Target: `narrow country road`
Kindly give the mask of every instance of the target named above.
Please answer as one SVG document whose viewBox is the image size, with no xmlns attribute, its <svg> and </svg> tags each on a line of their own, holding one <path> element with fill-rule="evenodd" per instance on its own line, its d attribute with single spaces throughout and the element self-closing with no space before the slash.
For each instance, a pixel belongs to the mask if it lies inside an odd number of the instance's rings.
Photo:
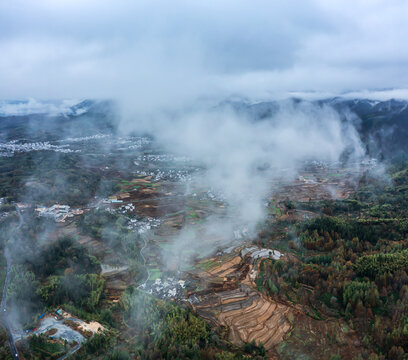
<svg viewBox="0 0 408 360">
<path fill-rule="evenodd" d="M 11 328 L 8 320 L 7 313 L 7 288 L 10 280 L 11 264 L 11 258 L 7 246 L 6 244 L 5 251 L 5 255 L 7 262 L 7 272 L 4 284 L 2 296 L 1 307 L 1 312 L 3 320 L 3 324 L 8 334 L 9 343 L 12 355 L 14 359 L 20 359 L 15 344 Z M 16 206 L 17 213 L 19 217 L 19 223 L 15 231 L 19 230 L 23 223 L 23 219 L 21 215 L 20 209 Z"/>
<path fill-rule="evenodd" d="M 144 246 L 141 248 L 140 253 L 141 257 L 142 257 L 147 274 L 147 276 L 144 282 L 138 286 L 138 290 L 139 289 L 141 288 L 144 289 L 146 285 L 150 278 L 150 272 L 147 266 L 146 258 L 145 257 L 143 253 L 143 252 L 146 248 L 148 244 L 147 241 L 147 235 L 145 234 L 141 234 L 141 236 L 144 242 Z"/>
</svg>

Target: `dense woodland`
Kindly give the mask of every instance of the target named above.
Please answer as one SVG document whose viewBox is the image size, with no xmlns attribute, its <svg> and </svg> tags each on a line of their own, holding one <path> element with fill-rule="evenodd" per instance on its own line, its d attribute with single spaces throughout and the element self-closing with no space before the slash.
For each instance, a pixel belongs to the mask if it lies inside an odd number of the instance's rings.
<svg viewBox="0 0 408 360">
<path fill-rule="evenodd" d="M 332 317 L 343 317 L 360 336 L 363 344 L 367 347 L 369 359 L 385 359 L 400 360 L 408 358 L 408 222 L 407 218 L 408 204 L 408 172 L 406 160 L 397 159 L 390 168 L 383 181 L 366 176 L 351 201 L 344 202 L 343 206 L 337 202 L 325 202 L 322 211 L 322 215 L 306 222 L 285 224 L 292 229 L 283 242 L 290 243 L 293 252 L 297 256 L 291 261 L 265 259 L 261 265 L 261 274 L 257 281 L 260 290 L 277 299 L 295 304 L 301 304 L 311 316 L 322 321 Z M 272 247 L 276 240 L 268 236 L 270 229 L 266 229 L 259 241 Z M 300 207 L 304 204 L 293 204 Z"/>
<path fill-rule="evenodd" d="M 262 344 L 247 344 L 239 349 L 227 342 L 227 329 L 214 328 L 184 306 L 169 302 L 157 300 L 136 290 L 136 286 L 146 275 L 140 254 L 143 244 L 139 236 L 127 228 L 126 217 L 99 210 L 91 210 L 76 221 L 77 235 L 59 235 L 54 222 L 43 218 L 34 218 L 32 208 L 26 211 L 23 225 L 16 236 L 11 236 L 18 222 L 10 201 L 18 198 L 15 190 L 20 184 L 15 168 L 0 179 L 4 184 L 1 188 L 8 197 L 0 210 L 10 214 L 1 221 L 0 241 L 2 250 L 11 237 L 10 250 L 14 258 L 9 289 L 9 301 L 18 311 L 18 320 L 27 330 L 37 326 L 40 314 L 61 307 L 84 320 L 97 320 L 109 329 L 104 333 L 93 336 L 72 358 L 77 359 L 125 359 L 192 358 L 225 359 L 264 358 L 266 354 Z M 382 176 L 366 174 L 360 179 L 357 189 L 350 199 L 307 203 L 287 202 L 285 208 L 310 210 L 319 215 L 307 221 L 282 221 L 274 219 L 265 221 L 256 241 L 262 246 L 281 249 L 294 255 L 288 260 L 263 259 L 257 281 L 258 290 L 275 299 L 294 306 L 300 306 L 309 317 L 323 322 L 329 319 L 340 319 L 358 334 L 365 349 L 356 359 L 379 359 L 402 360 L 408 357 L 408 161 L 403 156 L 392 161 Z M 105 280 L 101 277 L 99 260 L 85 247 L 78 244 L 77 236 L 88 236 L 102 241 L 120 256 L 120 262 L 129 266 L 134 278 L 134 285 L 124 292 L 119 302 L 114 304 L 105 299 Z M 75 174 L 76 162 L 67 158 L 65 163 L 72 171 L 73 181 L 65 174 L 65 181 L 78 188 L 61 191 L 57 183 L 53 197 L 71 205 L 80 204 L 83 198 L 92 197 L 102 186 L 97 178 L 101 175 L 88 169 Z M 60 175 L 38 174 L 42 156 L 25 154 L 18 160 L 38 170 L 33 176 L 41 176 L 51 184 Z M 24 346 L 42 346 L 45 340 L 40 337 L 27 342 Z M 7 342 L 1 337 L 0 352 L 7 359 Z M 1 265 L 3 279 L 6 266 L 4 260 Z M 107 188 L 112 189 L 115 183 L 107 181 Z M 85 187 L 92 192 L 84 194 L 81 187 Z M 49 168 L 49 159 L 45 159 L 44 167 Z M 54 351 L 66 351 L 62 347 Z"/>
</svg>

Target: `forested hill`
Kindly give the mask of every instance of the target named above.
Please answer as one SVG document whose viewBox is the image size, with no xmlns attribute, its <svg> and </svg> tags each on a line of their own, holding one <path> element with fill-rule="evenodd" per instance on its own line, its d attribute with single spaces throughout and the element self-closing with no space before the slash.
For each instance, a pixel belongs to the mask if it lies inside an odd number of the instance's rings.
<svg viewBox="0 0 408 360">
<path fill-rule="evenodd" d="M 369 155 L 380 158 L 391 158 L 400 153 L 408 150 L 408 143 L 406 140 L 408 136 L 408 101 L 391 99 L 386 101 L 378 101 L 366 99 L 348 99 L 337 97 L 335 98 L 326 99 L 310 102 L 299 99 L 290 99 L 286 101 L 271 101 L 252 103 L 245 101 L 225 101 L 218 106 L 223 107 L 231 107 L 236 113 L 246 114 L 255 121 L 274 117 L 281 108 L 289 105 L 295 108 L 309 104 L 313 104 L 319 106 L 327 106 L 337 110 L 344 121 L 351 120 L 359 133 L 361 139 L 366 148 Z"/>
</svg>

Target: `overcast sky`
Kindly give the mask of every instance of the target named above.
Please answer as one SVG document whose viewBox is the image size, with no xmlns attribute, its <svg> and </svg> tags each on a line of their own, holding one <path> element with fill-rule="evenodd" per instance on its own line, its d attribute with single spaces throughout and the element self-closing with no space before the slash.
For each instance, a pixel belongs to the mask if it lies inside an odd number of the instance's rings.
<svg viewBox="0 0 408 360">
<path fill-rule="evenodd" d="M 408 88 L 408 20 L 408 1 L 404 0 L 264 0 L 171 1 L 165 0 L 96 0 L 0 0 L 0 98 L 52 98 L 127 97 L 139 105 L 150 106 L 189 101 L 197 97 L 212 96 L 245 95 L 251 97 L 266 97 L 291 91 L 306 91 L 333 92 L 385 88 Z"/>
</svg>

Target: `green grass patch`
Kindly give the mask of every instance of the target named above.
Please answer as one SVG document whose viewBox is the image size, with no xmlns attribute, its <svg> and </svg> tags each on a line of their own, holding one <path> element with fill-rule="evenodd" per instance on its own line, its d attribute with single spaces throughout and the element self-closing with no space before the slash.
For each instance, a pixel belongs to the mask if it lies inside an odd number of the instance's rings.
<svg viewBox="0 0 408 360">
<path fill-rule="evenodd" d="M 59 343 L 53 343 L 44 341 L 39 343 L 34 344 L 30 344 L 30 348 L 36 352 L 52 356 L 55 356 L 60 354 L 62 355 L 65 351 L 64 346 Z"/>
<path fill-rule="evenodd" d="M 177 215 L 181 214 L 185 212 L 185 210 L 180 210 L 180 211 L 173 213 L 166 214 L 165 217 L 168 217 Z"/>
<path fill-rule="evenodd" d="M 160 269 L 156 268 L 154 269 L 150 269 L 149 272 L 150 276 L 150 280 L 155 280 L 161 278 L 163 273 L 162 272 Z"/>
<path fill-rule="evenodd" d="M 196 265 L 196 269 L 197 268 L 203 271 L 207 271 L 215 267 L 220 264 L 217 261 L 213 260 L 207 260 L 202 262 L 201 262 Z"/>
</svg>

